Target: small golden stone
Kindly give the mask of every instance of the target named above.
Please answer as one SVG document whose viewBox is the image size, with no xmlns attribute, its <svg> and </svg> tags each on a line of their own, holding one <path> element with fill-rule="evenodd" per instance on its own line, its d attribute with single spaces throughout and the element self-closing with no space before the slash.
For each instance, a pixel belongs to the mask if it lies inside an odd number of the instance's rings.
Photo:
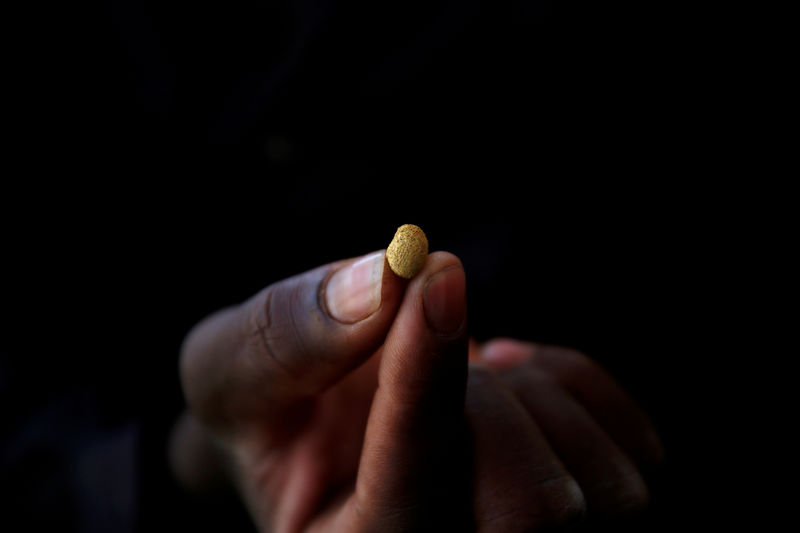
<svg viewBox="0 0 800 533">
<path fill-rule="evenodd" d="M 390 267 L 394 273 L 403 278 L 411 280 L 423 267 L 428 254 L 428 241 L 423 231 L 418 226 L 411 224 L 404 224 L 397 229 L 393 239 L 387 248 L 386 255 Z"/>
</svg>

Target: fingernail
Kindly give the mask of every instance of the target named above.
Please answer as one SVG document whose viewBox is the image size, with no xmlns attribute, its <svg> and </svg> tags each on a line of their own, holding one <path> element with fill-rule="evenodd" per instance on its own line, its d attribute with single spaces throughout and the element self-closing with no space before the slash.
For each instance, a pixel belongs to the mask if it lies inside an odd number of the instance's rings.
<svg viewBox="0 0 800 533">
<path fill-rule="evenodd" d="M 434 274 L 427 280 L 424 291 L 423 304 L 427 321 L 430 327 L 439 334 L 446 335 L 452 335 L 460 331 L 466 320 L 466 302 L 465 275 L 462 266 L 457 264 L 446 268 Z"/>
<path fill-rule="evenodd" d="M 381 298 L 382 279 L 385 259 L 385 251 L 380 251 L 363 257 L 336 272 L 329 281 L 326 288 L 326 302 L 329 312 L 335 319 L 347 323 L 358 322 L 373 313 L 380 306 Z"/>
</svg>

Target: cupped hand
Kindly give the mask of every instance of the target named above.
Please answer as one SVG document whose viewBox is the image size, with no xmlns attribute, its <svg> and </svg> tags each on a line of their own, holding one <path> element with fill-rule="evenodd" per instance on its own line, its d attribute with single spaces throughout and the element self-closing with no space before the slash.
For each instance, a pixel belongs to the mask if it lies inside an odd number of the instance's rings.
<svg viewBox="0 0 800 533">
<path fill-rule="evenodd" d="M 659 459 L 660 447 L 650 422 L 611 378 L 595 364 L 573 351 L 503 339 L 467 349 L 465 275 L 458 258 L 446 252 L 431 253 L 421 273 L 408 283 L 391 274 L 381 251 L 356 259 L 337 262 L 271 285 L 243 304 L 216 313 L 196 326 L 186 339 L 181 358 L 182 383 L 189 408 L 190 437 L 178 438 L 176 474 L 187 484 L 198 478 L 192 472 L 202 469 L 193 450 L 200 435 L 208 435 L 260 531 L 314 531 L 531 531 L 550 526 L 570 526 L 587 513 L 610 516 L 643 506 L 648 494 L 639 469 Z"/>
</svg>

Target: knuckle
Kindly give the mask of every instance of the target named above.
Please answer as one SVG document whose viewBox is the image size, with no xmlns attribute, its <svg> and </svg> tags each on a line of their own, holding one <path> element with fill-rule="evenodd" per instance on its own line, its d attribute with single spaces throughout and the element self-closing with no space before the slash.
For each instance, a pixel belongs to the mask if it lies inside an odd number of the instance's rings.
<svg viewBox="0 0 800 533">
<path fill-rule="evenodd" d="M 613 509 L 614 514 L 621 515 L 627 515 L 636 514 L 648 507 L 650 500 L 650 494 L 646 485 L 639 474 L 637 473 L 625 477 L 621 482 L 619 490 L 617 491 Z"/>
<path fill-rule="evenodd" d="M 544 526 L 551 528 L 571 528 L 584 521 L 587 511 L 587 505 L 583 493 L 575 480 L 569 476 L 565 476 L 556 483 L 552 484 L 548 487 L 542 511 L 541 521 Z"/>
<path fill-rule="evenodd" d="M 250 348 L 243 351 L 251 356 L 246 363 L 252 367 L 285 373 L 294 376 L 291 362 L 303 354 L 306 349 L 304 322 L 299 315 L 304 304 L 302 291 L 299 283 L 292 278 L 269 286 L 254 297 L 247 307 L 245 323 L 247 330 L 241 333 L 247 340 Z"/>
<path fill-rule="evenodd" d="M 247 367 L 269 375 L 279 375 L 296 384 L 304 381 L 310 366 L 324 371 L 329 362 L 329 358 L 334 359 L 332 348 L 335 342 L 328 342 L 333 338 L 330 324 L 320 306 L 319 291 L 324 275 L 324 270 L 316 269 L 275 283 L 267 287 L 245 304 L 244 330 L 241 334 L 248 344 L 243 362 Z"/>
<path fill-rule="evenodd" d="M 593 486 L 591 500 L 592 512 L 602 518 L 621 517 L 638 514 L 648 507 L 650 499 L 650 493 L 645 483 L 637 471 L 627 475 L 619 477 L 611 481 Z"/>
<path fill-rule="evenodd" d="M 279 351 L 277 345 L 280 338 L 276 331 L 272 314 L 272 305 L 274 294 L 274 286 L 269 286 L 256 296 L 253 303 L 249 308 L 246 322 L 248 330 L 244 336 L 248 341 L 251 349 L 244 351 L 255 356 L 256 361 L 248 361 L 252 364 L 260 364 L 264 361 L 274 363 L 280 367 L 284 366 L 278 355 Z"/>
<path fill-rule="evenodd" d="M 567 475 L 538 483 L 530 489 L 520 493 L 521 499 L 511 502 L 506 500 L 490 514 L 483 516 L 478 525 L 478 530 L 485 533 L 533 532 L 535 531 L 570 530 L 584 522 L 587 511 L 586 501 L 578 484 L 571 476 Z"/>
</svg>

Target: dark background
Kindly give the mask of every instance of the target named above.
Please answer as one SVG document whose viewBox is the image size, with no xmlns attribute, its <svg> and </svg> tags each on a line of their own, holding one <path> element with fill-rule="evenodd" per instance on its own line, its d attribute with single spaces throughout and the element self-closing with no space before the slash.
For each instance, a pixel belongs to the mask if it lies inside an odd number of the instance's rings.
<svg viewBox="0 0 800 533">
<path fill-rule="evenodd" d="M 212 4 L 118 0 L 38 19 L 17 43 L 25 53 L 12 59 L 13 180 L 4 186 L 3 322 L 1 366 L 3 501 L 32 528 L 107 530 L 112 522 L 149 530 L 166 525 L 212 529 L 231 520 L 222 510 L 177 493 L 162 468 L 165 432 L 183 404 L 177 382 L 177 354 L 186 331 L 208 312 L 243 300 L 267 284 L 321 264 L 385 247 L 399 224 L 412 222 L 426 230 L 433 250 L 449 250 L 463 258 L 468 278 L 471 333 L 480 340 L 502 335 L 577 347 L 603 363 L 651 414 L 665 441 L 666 464 L 652 475 L 653 506 L 644 516 L 613 528 L 664 532 L 684 523 L 719 519 L 699 512 L 725 506 L 707 491 L 715 476 L 708 466 L 721 451 L 711 436 L 720 417 L 719 396 L 708 390 L 705 376 L 721 356 L 712 332 L 726 291 L 715 255 L 734 234 L 735 218 L 714 208 L 727 202 L 728 190 L 696 180 L 697 156 L 703 149 L 704 121 L 694 111 L 693 63 L 678 64 L 674 42 L 660 40 L 661 23 L 652 13 L 619 14 L 596 10 L 556 14 L 548 1 L 436 2 L 283 1 Z M 108 495 L 126 493 L 114 484 L 129 474 L 101 444 L 128 441 L 133 452 L 132 511 Z"/>
</svg>

